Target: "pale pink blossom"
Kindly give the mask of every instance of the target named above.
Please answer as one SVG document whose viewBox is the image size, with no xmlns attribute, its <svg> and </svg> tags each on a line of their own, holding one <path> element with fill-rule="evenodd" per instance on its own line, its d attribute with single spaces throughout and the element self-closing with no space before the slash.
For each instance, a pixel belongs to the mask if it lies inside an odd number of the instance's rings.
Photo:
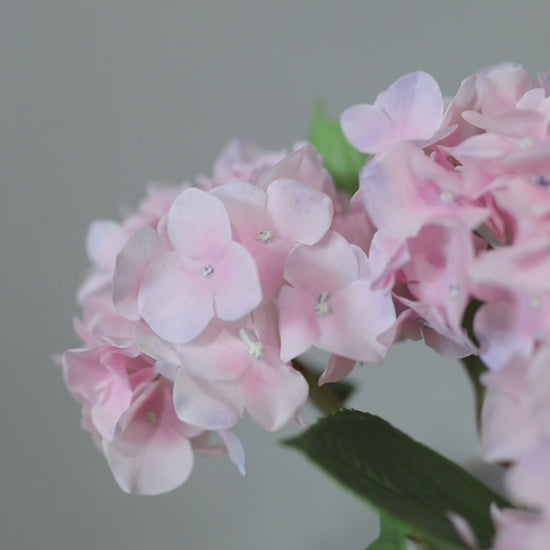
<svg viewBox="0 0 550 550">
<path fill-rule="evenodd" d="M 403 239 L 414 237 L 424 225 L 431 223 L 457 223 L 468 229 L 474 229 L 484 221 L 491 212 L 485 208 L 477 205 L 463 192 L 462 179 L 459 173 L 446 169 L 424 154 L 423 150 L 409 143 L 402 143 L 368 161 L 362 170 L 360 176 L 361 191 L 367 213 L 377 228 L 389 236 Z"/>
<path fill-rule="evenodd" d="M 295 417 L 307 398 L 308 391 L 307 384 L 301 374 L 290 365 L 280 360 L 280 346 L 277 334 L 277 318 L 274 308 L 265 308 L 258 311 L 244 323 L 235 323 L 229 330 L 211 331 L 209 335 L 179 348 L 181 366 L 176 376 L 174 391 L 175 410 L 182 421 L 208 429 L 228 429 L 238 422 L 246 409 L 254 420 L 267 430 L 277 430 Z"/>
<path fill-rule="evenodd" d="M 454 128 L 441 128 L 444 115 L 444 100 L 437 82 L 427 73 L 420 71 L 405 75 L 397 80 L 385 91 L 380 93 L 373 105 L 365 104 L 355 106 L 348 109 L 342 114 L 341 123 L 343 131 L 350 143 L 360 151 L 366 153 L 379 153 L 402 141 L 415 141 L 423 147 L 451 132 Z"/>
<path fill-rule="evenodd" d="M 222 202 L 214 196 L 198 189 L 190 188 L 182 193 L 174 202 L 167 216 L 167 233 L 173 250 L 157 256 L 158 244 L 153 242 L 152 248 L 154 258 L 149 261 L 142 274 L 137 295 L 137 308 L 139 314 L 160 337 L 176 343 L 188 342 L 200 334 L 213 317 L 230 321 L 238 319 L 249 313 L 258 306 L 262 298 L 260 282 L 255 262 L 245 247 L 233 240 L 229 218 Z M 141 263 L 140 252 L 136 251 L 135 263 Z M 115 281 L 120 282 L 116 272 Z"/>
<path fill-rule="evenodd" d="M 395 312 L 391 298 L 385 291 L 373 291 L 370 281 L 361 278 L 362 264 L 368 262 L 365 254 L 357 247 L 350 245 L 339 233 L 329 232 L 322 241 L 313 246 L 297 245 L 290 254 L 285 266 L 284 275 L 289 284 L 283 286 L 279 298 L 281 345 L 281 356 L 283 360 L 289 360 L 303 354 L 311 345 L 356 361 L 380 361 L 386 353 L 386 347 L 377 340 L 378 335 L 387 330 L 395 321 Z"/>
</svg>

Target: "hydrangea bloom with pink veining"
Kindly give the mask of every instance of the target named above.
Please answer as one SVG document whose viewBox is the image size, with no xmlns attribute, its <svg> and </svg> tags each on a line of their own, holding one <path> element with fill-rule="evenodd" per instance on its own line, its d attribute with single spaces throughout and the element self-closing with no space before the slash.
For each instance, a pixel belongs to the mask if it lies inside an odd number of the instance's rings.
<svg viewBox="0 0 550 550">
<path fill-rule="evenodd" d="M 322 381 L 335 380 L 350 372 L 356 361 L 381 360 L 388 347 L 376 338 L 395 321 L 393 301 L 387 289 L 372 290 L 365 252 L 333 229 L 368 247 L 374 230 L 358 199 L 350 207 L 350 198 L 338 193 L 316 150 L 305 143 L 289 154 L 265 152 L 249 143 L 234 141 L 216 162 L 213 177 L 198 177 L 198 186 L 152 188 L 136 213 L 129 212 L 122 223 L 102 221 L 92 223 L 87 243 L 93 266 L 78 295 L 83 312 L 75 326 L 86 347 L 67 351 L 61 358 L 68 387 L 83 408 L 83 426 L 91 432 L 124 491 L 150 494 L 167 491 L 183 483 L 191 471 L 194 455 L 225 452 L 243 474 L 245 469 L 244 450 L 231 430 L 247 412 L 262 428 L 275 431 L 296 418 L 308 395 L 308 385 L 286 351 L 290 325 L 282 296 L 294 279 L 290 265 L 302 254 L 300 269 L 314 277 L 319 266 L 316 257 L 327 239 L 337 242 L 354 265 L 346 290 L 333 289 L 337 314 L 326 322 L 324 339 L 308 339 L 300 353 L 331 338 L 333 345 L 323 346 L 334 353 Z M 338 346 L 337 341 L 346 331 L 355 334 L 352 345 Z M 362 340 L 363 328 L 369 328 L 370 338 Z M 330 326 L 341 328 L 331 337 Z"/>
</svg>

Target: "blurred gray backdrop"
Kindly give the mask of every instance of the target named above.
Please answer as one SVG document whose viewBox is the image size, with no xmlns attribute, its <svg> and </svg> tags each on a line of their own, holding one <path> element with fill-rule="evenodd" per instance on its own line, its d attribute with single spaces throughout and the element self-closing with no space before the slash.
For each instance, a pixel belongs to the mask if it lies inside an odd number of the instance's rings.
<svg viewBox="0 0 550 550">
<path fill-rule="evenodd" d="M 0 390 L 0 547 L 18 550 L 261 549 L 357 550 L 365 548 L 378 532 L 376 516 L 294 452 L 277 445 L 281 436 L 297 432 L 293 425 L 282 434 L 266 434 L 245 421 L 238 431 L 247 449 L 249 474 L 244 480 L 225 458 L 199 459 L 189 482 L 171 494 L 152 498 L 123 495 L 88 435 L 79 428 L 80 410 L 63 386 L 61 374 L 50 357 L 80 343 L 73 332 L 74 294 L 88 263 L 83 249 L 87 226 L 94 217 L 118 219 L 121 205 L 135 206 L 149 181 L 178 182 L 209 170 L 218 152 L 232 136 L 248 137 L 271 149 L 289 146 L 306 135 L 310 111 L 316 99 L 324 97 L 333 116 L 354 103 L 368 102 L 400 75 L 420 68 L 433 74 L 447 94 L 453 93 L 462 79 L 479 68 L 502 61 L 523 62 L 533 73 L 550 67 L 547 26 L 550 8 L 546 2 L 496 0 L 424 1 L 402 0 L 231 1 L 1 0 L 0 5 L 0 332 L 2 367 Z M 480 471 L 470 389 L 459 366 L 442 360 L 418 345 L 396 347 L 384 365 L 364 368 L 353 377 L 362 386 L 351 405 L 381 414 L 401 428 L 458 461 Z"/>
</svg>

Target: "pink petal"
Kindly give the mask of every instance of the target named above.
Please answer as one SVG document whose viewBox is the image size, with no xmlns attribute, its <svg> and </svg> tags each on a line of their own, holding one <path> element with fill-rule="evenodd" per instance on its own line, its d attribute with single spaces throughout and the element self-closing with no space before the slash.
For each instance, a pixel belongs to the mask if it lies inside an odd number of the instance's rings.
<svg viewBox="0 0 550 550">
<path fill-rule="evenodd" d="M 230 459 L 237 467 L 242 476 L 246 476 L 246 462 L 244 449 L 242 444 L 238 437 L 230 431 L 220 430 L 218 434 L 222 440 L 227 450 Z"/>
<path fill-rule="evenodd" d="M 387 348 L 378 341 L 378 336 L 389 329 L 395 322 L 395 310 L 390 295 L 379 291 L 373 292 L 370 288 L 370 284 L 363 281 L 356 281 L 347 288 L 336 293 L 328 298 L 328 302 L 332 311 L 329 315 L 316 317 L 319 335 L 315 342 L 316 346 L 330 352 L 356 361 L 373 362 L 378 362 L 385 356 Z"/>
<path fill-rule="evenodd" d="M 510 492 L 519 502 L 528 506 L 541 509 L 547 514 L 550 510 L 550 446 L 547 444 L 538 447 L 526 456 L 521 458 L 510 470 L 506 478 L 506 484 Z"/>
<path fill-rule="evenodd" d="M 278 430 L 292 419 L 307 400 L 308 394 L 308 387 L 307 383 L 301 374 L 290 366 L 279 362 L 270 363 L 266 361 L 258 361 L 245 377 L 242 384 L 243 392 L 247 410 L 254 420 L 265 429 L 271 431 Z"/>
<path fill-rule="evenodd" d="M 115 222 L 107 220 L 95 220 L 90 225 L 86 240 L 86 247 L 88 256 L 95 266 L 108 270 L 112 269 L 116 255 L 124 245 L 128 237 L 127 233 L 121 225 Z"/>
<path fill-rule="evenodd" d="M 327 367 L 320 377 L 319 380 L 319 385 L 324 385 L 322 384 L 337 382 L 347 377 L 352 371 L 357 363 L 355 360 L 344 357 L 338 355 L 332 354 Z"/>
<path fill-rule="evenodd" d="M 207 342 L 201 337 L 188 344 L 181 346 L 179 352 L 180 360 L 190 375 L 206 379 L 215 382 L 238 382 L 249 367 L 250 359 L 247 353 L 247 348 L 243 341 L 226 330 L 222 330 L 215 338 Z"/>
<path fill-rule="evenodd" d="M 262 299 L 262 292 L 257 268 L 254 260 L 246 248 L 235 242 L 230 242 L 215 268 L 217 272 L 214 299 L 217 316 L 223 320 L 231 321 L 236 320 L 248 314 L 259 305 Z"/>
<path fill-rule="evenodd" d="M 105 348 L 96 348 L 94 349 L 81 349 L 69 350 L 63 354 L 62 359 L 63 374 L 66 385 L 73 396 L 81 403 L 85 403 L 95 399 L 105 388 L 108 382 L 109 374 L 101 362 L 101 357 Z"/>
<path fill-rule="evenodd" d="M 481 421 L 481 444 L 483 455 L 487 461 L 494 462 L 516 460 L 535 445 L 538 439 L 536 427 L 534 423 L 522 408 L 520 404 L 508 396 L 494 391 L 486 399 L 483 406 Z"/>
<path fill-rule="evenodd" d="M 398 79 L 384 92 L 380 94 L 375 104 L 393 120 L 397 127 L 395 133 L 401 140 L 422 139 L 430 138 L 441 125 L 443 119 L 444 109 L 443 99 L 440 88 L 432 76 L 422 71 L 418 71 L 406 75 Z"/>
<path fill-rule="evenodd" d="M 157 361 L 163 361 L 173 365 L 179 365 L 179 358 L 175 345 L 160 338 L 145 321 L 141 321 L 136 325 L 135 332 L 135 342 L 142 352 Z"/>
<path fill-rule="evenodd" d="M 100 406 L 93 406 L 90 411 L 90 416 L 94 426 L 102 437 L 106 440 L 113 440 L 115 433 L 117 424 L 130 405 L 132 397 L 132 392 L 127 384 L 125 384 L 120 380 L 116 381 L 114 380 L 106 390 L 101 402 Z"/>
<path fill-rule="evenodd" d="M 362 104 L 348 108 L 341 116 L 341 125 L 343 133 L 349 142 L 357 149 L 361 152 L 374 154 L 382 151 L 390 146 L 392 142 L 392 123 L 386 114 L 376 107 L 368 104 Z"/>
<path fill-rule="evenodd" d="M 213 298 L 215 277 L 206 277 L 201 275 L 202 265 L 196 262 L 191 262 L 180 256 L 176 251 L 163 255 L 150 263 L 144 275 L 138 297 L 138 306 L 142 317 L 161 338 L 174 343 L 185 343 L 196 337 L 207 325 L 214 315 Z"/>
<path fill-rule="evenodd" d="M 229 216 L 236 240 L 245 245 L 249 239 L 256 240 L 261 231 L 269 228 L 271 221 L 268 216 L 266 211 L 267 199 L 266 193 L 254 185 L 244 182 L 233 182 L 215 188 L 210 194 L 220 199 L 223 203 Z"/>
<path fill-rule="evenodd" d="M 204 260 L 208 263 L 219 256 L 231 241 L 232 235 L 229 219 L 223 203 L 215 196 L 195 188 L 189 188 L 184 191 L 174 202 L 167 216 L 167 228 L 170 239 L 175 249 L 185 256 L 199 260 Z"/>
<path fill-rule="evenodd" d="M 138 308 L 137 299 L 139 290 L 143 275 L 149 263 L 165 251 L 162 241 L 155 230 L 149 227 L 144 227 L 133 235 L 128 241 L 117 257 L 113 280 L 113 302 L 119 314 L 130 320 L 139 320 L 141 316 Z"/>
<path fill-rule="evenodd" d="M 528 375 L 528 384 L 527 388 L 528 402 L 533 413 L 534 420 L 536 421 L 541 431 L 546 437 L 550 436 L 550 369 L 548 368 L 550 363 L 550 347 L 547 345 L 539 349 L 529 366 Z"/>
<path fill-rule="evenodd" d="M 314 310 L 315 306 L 315 302 L 310 293 L 287 286 L 283 286 L 280 293 L 278 303 L 280 315 L 279 322 L 279 326 L 281 341 L 281 347 L 280 356 L 283 361 L 287 362 L 305 352 L 312 344 L 317 335 L 315 326 L 307 312 L 309 309 Z"/>
<path fill-rule="evenodd" d="M 326 193 L 332 196 L 334 192 L 334 186 L 329 175 L 325 169 L 318 153 L 311 145 L 305 145 L 284 158 L 272 167 L 261 174 L 256 183 L 259 188 L 266 189 L 274 181 L 281 179 L 288 179 L 305 184 L 310 187 Z"/>
<path fill-rule="evenodd" d="M 119 485 L 125 492 L 140 494 L 158 494 L 167 492 L 179 486 L 189 477 L 193 464 L 193 455 L 190 442 L 181 432 L 179 420 L 175 416 L 172 408 L 170 387 L 168 383 L 158 383 L 151 386 L 151 390 L 142 395 L 134 403 L 125 418 L 120 436 L 112 442 L 104 442 L 103 449 L 108 462 Z"/>
<path fill-rule="evenodd" d="M 379 153 L 400 141 L 417 140 L 427 140 L 432 143 L 434 135 L 440 128 L 443 120 L 444 106 L 443 98 L 437 82 L 429 74 L 421 71 L 405 75 L 396 81 L 384 92 L 380 93 L 374 105 L 358 105 L 345 111 L 341 118 L 342 129 L 349 141 L 359 150 L 366 153 Z M 448 129 L 438 134 L 438 139 L 445 137 L 455 129 Z"/>
<path fill-rule="evenodd" d="M 240 419 L 244 408 L 238 387 L 234 383 L 220 382 L 215 382 L 190 376 L 185 369 L 181 368 L 177 376 L 173 391 L 174 406 L 178 417 L 186 423 L 205 429 L 223 430 L 233 427 Z"/>
<path fill-rule="evenodd" d="M 342 236 L 335 232 L 330 231 L 321 241 L 313 246 L 297 245 L 288 256 L 284 271 L 285 278 L 295 287 L 309 290 L 313 294 L 319 294 L 325 291 L 338 289 L 346 286 L 359 276 L 359 263 L 353 248 Z"/>
<path fill-rule="evenodd" d="M 328 230 L 332 222 L 333 210 L 333 202 L 326 194 L 304 184 L 287 179 L 279 179 L 270 184 L 267 190 L 268 202 L 268 209 L 281 235 L 294 241 L 310 245 L 320 240 Z"/>
</svg>

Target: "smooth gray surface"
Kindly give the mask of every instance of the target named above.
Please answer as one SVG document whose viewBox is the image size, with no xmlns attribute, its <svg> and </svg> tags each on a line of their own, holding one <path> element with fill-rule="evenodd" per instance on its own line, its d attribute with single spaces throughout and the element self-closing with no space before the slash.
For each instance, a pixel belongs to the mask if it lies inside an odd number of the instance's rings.
<svg viewBox="0 0 550 550">
<path fill-rule="evenodd" d="M 234 134 L 277 149 L 304 137 L 314 99 L 325 97 L 334 116 L 353 103 L 370 101 L 401 74 L 421 68 L 433 74 L 447 93 L 453 93 L 463 77 L 486 65 L 504 61 L 523 61 L 533 73 L 550 65 L 547 28 L 550 9 L 544 1 L 381 1 L 173 2 L 90 0 L 4 1 L 0 3 L 0 258 L 0 335 L 3 363 L 0 390 L 0 528 L 2 548 L 20 550 L 173 549 L 362 549 L 377 533 L 376 517 L 297 455 L 276 445 L 279 434 L 265 434 L 246 421 L 239 430 L 248 452 L 249 476 L 243 480 L 225 458 L 200 460 L 186 486 L 162 497 L 130 497 L 121 493 L 88 435 L 79 429 L 79 408 L 66 391 L 51 356 L 79 343 L 70 325 L 75 314 L 74 293 L 87 267 L 83 237 L 92 218 L 117 218 L 121 204 L 136 205 L 148 181 L 179 181 L 209 171 L 216 154 Z M 384 366 L 365 368 L 356 376 L 363 388 L 352 405 L 380 413 L 414 435 L 465 464 L 478 460 L 470 390 L 459 368 L 416 346 L 396 348 Z"/>
</svg>

